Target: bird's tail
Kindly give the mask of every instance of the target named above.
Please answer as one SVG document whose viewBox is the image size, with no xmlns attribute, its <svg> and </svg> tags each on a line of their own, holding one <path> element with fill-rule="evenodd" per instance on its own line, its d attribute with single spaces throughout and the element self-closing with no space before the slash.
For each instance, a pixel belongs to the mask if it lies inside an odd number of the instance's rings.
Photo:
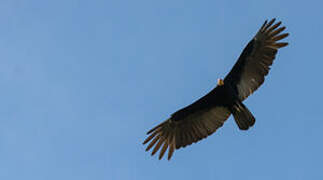
<svg viewBox="0 0 323 180">
<path fill-rule="evenodd" d="M 245 130 L 249 129 L 249 127 L 253 126 L 255 122 L 255 119 L 251 112 L 248 109 L 242 102 L 238 102 L 234 104 L 231 109 L 231 113 L 233 114 L 235 121 L 237 124 L 240 130 Z"/>
</svg>

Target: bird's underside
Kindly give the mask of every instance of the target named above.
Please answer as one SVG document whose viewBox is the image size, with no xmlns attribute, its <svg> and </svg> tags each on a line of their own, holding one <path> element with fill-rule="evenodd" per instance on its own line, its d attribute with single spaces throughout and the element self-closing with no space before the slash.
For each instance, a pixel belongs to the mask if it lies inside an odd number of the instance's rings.
<svg viewBox="0 0 323 180">
<path fill-rule="evenodd" d="M 170 118 L 160 124 L 152 129 L 147 134 L 149 135 L 143 143 L 144 144 L 149 143 L 145 151 L 149 151 L 153 147 L 152 156 L 160 149 L 159 159 L 161 159 L 168 148 L 168 160 L 170 160 L 175 150 L 186 146 L 201 140 L 214 133 L 217 129 L 221 127 L 228 118 L 232 114 L 240 130 L 246 130 L 255 124 L 255 118 L 248 109 L 242 102 L 250 95 L 261 86 L 264 81 L 266 75 L 267 75 L 279 48 L 289 45 L 287 42 L 277 42 L 288 36 L 288 33 L 282 33 L 286 27 L 280 27 L 281 22 L 274 24 L 275 18 L 269 22 L 265 21 L 253 39 L 248 43 L 235 64 L 224 80 L 219 80 L 217 86 L 207 94 L 192 104 L 172 114 Z"/>
</svg>

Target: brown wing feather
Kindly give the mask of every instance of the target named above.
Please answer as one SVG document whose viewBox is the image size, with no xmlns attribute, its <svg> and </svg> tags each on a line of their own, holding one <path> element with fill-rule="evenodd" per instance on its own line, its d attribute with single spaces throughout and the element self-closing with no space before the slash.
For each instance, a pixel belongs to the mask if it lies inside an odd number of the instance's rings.
<svg viewBox="0 0 323 180">
<path fill-rule="evenodd" d="M 262 85 L 265 77 L 268 73 L 277 53 L 278 49 L 288 45 L 288 43 L 284 42 L 276 42 L 285 38 L 289 35 L 288 33 L 280 34 L 281 32 L 285 30 L 285 27 L 279 27 L 281 24 L 281 22 L 274 24 L 275 19 L 273 19 L 269 22 L 265 22 L 259 30 L 253 39 L 251 40 L 243 51 L 238 60 L 230 72 L 225 78 L 224 83 L 230 83 L 233 88 L 235 89 L 239 96 L 240 100 L 244 100 L 245 99 Z"/>
<path fill-rule="evenodd" d="M 218 128 L 222 126 L 225 121 L 230 115 L 229 109 L 222 107 L 218 106 L 205 110 L 199 111 L 187 116 L 183 120 L 175 121 L 171 118 L 165 121 L 148 132 L 150 135 L 144 142 L 143 144 L 150 142 L 146 150 L 147 151 L 154 147 L 152 154 L 153 155 L 162 147 L 160 152 L 159 159 L 161 159 L 168 148 L 168 160 L 170 160 L 173 154 L 174 150 L 184 147 L 201 140 L 211 134 L 215 132 Z"/>
</svg>

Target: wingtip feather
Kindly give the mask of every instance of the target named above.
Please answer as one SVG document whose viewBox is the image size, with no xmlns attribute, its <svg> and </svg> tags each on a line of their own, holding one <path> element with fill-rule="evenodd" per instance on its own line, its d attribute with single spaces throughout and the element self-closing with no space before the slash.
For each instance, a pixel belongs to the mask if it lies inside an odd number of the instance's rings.
<svg viewBox="0 0 323 180">
<path fill-rule="evenodd" d="M 160 148 L 164 141 L 164 140 L 160 138 L 158 142 L 153 150 L 151 154 L 153 156 Z"/>
<path fill-rule="evenodd" d="M 176 139 L 175 136 L 172 136 L 170 140 L 170 146 L 168 151 L 168 155 L 167 159 L 170 160 L 172 156 L 175 149 L 175 142 L 176 144 L 175 139 Z"/>
<path fill-rule="evenodd" d="M 264 27 L 264 31 L 265 31 L 274 23 L 276 19 L 274 17 L 271 21 L 270 20 L 268 24 L 266 24 L 266 26 Z"/>
<path fill-rule="evenodd" d="M 163 146 L 159 155 L 159 160 L 161 160 L 168 147 L 168 145 L 167 141 L 165 141 Z"/>
<path fill-rule="evenodd" d="M 276 43 L 275 46 L 279 48 L 281 48 L 286 46 L 290 43 L 284 42 L 280 42 L 282 43 Z"/>
<path fill-rule="evenodd" d="M 144 145 L 148 142 L 154 137 L 156 136 L 156 134 L 160 131 L 155 131 L 154 133 L 149 136 L 149 137 L 144 140 L 143 145 Z"/>
<path fill-rule="evenodd" d="M 159 138 L 157 135 L 150 143 L 147 147 L 145 151 L 149 151 L 157 141 Z"/>
<path fill-rule="evenodd" d="M 272 38 L 273 41 L 278 41 L 285 38 L 289 35 L 288 33 L 284 33 L 284 34 L 279 35 Z"/>
</svg>

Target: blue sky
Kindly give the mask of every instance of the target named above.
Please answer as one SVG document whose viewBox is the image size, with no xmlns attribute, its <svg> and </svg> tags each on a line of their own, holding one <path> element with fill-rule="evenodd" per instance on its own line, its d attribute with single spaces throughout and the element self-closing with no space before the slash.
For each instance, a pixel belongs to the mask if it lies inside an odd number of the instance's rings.
<svg viewBox="0 0 323 180">
<path fill-rule="evenodd" d="M 30 0 L 1 0 L 0 5 L 0 139 L 0 180 L 49 180 L 66 179 L 90 180 L 177 179 L 232 180 L 237 178 L 250 180 L 289 179 L 293 180 L 310 179 L 322 179 L 323 156 L 322 133 L 323 126 L 322 111 L 322 56 L 323 26 L 322 1 L 255 1 L 210 1 L 167 0 L 159 1 L 137 0 L 50 1 Z M 265 20 L 273 17 L 282 20 L 290 34 L 288 38 L 289 46 L 280 50 L 272 69 L 263 86 L 244 102 L 257 118 L 255 126 L 248 131 L 240 131 L 231 117 L 219 131 L 205 140 L 186 148 L 176 151 L 171 161 L 164 160 L 160 161 L 145 152 L 142 143 L 148 130 L 164 120 L 173 112 L 191 103 L 212 89 L 216 84 L 216 79 L 226 76 L 244 47 Z"/>
</svg>

